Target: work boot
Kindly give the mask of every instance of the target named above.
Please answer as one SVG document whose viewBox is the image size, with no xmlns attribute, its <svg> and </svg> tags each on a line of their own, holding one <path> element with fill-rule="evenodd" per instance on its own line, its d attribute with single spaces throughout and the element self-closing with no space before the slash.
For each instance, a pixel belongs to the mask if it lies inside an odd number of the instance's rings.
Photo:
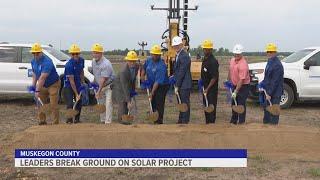
<svg viewBox="0 0 320 180">
<path fill-rule="evenodd" d="M 66 123 L 69 124 L 70 124 L 74 121 L 72 120 L 74 119 L 71 118 L 67 119 Z"/>
<path fill-rule="evenodd" d="M 59 120 L 54 120 L 53 123 L 54 124 L 56 125 L 59 124 Z"/>
<path fill-rule="evenodd" d="M 41 121 L 40 120 L 39 125 L 46 125 L 47 124 L 46 121 Z"/>
<path fill-rule="evenodd" d="M 75 119 L 74 122 L 75 124 L 80 123 L 82 122 L 78 119 Z"/>
</svg>

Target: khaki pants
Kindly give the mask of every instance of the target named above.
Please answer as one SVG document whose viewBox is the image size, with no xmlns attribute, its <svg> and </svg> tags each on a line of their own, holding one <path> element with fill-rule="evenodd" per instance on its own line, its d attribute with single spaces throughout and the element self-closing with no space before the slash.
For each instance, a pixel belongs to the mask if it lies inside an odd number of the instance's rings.
<svg viewBox="0 0 320 180">
<path fill-rule="evenodd" d="M 58 106 L 59 92 L 61 85 L 60 79 L 59 81 L 58 81 L 49 87 L 47 88 L 42 88 L 39 94 L 39 96 L 43 103 L 47 104 L 48 96 L 50 100 L 50 102 L 51 117 L 52 119 L 54 124 L 59 124 L 59 113 Z M 46 114 L 42 113 L 39 112 L 38 115 L 40 122 L 45 122 L 46 120 Z"/>
<path fill-rule="evenodd" d="M 102 89 L 102 92 L 103 94 L 100 99 L 96 100 L 100 103 L 98 104 L 105 104 L 106 108 L 106 112 L 101 114 L 100 115 L 100 121 L 103 123 L 108 124 L 112 122 L 112 115 L 113 110 L 112 97 L 112 91 L 110 87 L 110 85 L 107 86 Z"/>
</svg>

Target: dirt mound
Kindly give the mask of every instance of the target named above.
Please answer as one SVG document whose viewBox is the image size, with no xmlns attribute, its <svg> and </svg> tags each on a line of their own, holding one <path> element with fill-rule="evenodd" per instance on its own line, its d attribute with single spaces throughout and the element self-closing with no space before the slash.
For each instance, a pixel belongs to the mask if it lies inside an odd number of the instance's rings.
<svg viewBox="0 0 320 180">
<path fill-rule="evenodd" d="M 187 125 L 160 125 L 156 126 L 143 124 L 128 126 L 117 124 L 106 125 L 96 124 L 80 124 L 72 125 L 60 124 L 62 125 L 42 126 L 34 126 L 22 132 L 15 135 L 13 144 L 6 148 L 7 154 L 12 154 L 14 148 L 111 148 L 211 148 L 243 148 L 248 149 L 249 156 L 258 155 L 274 158 L 313 160 L 320 160 L 320 130 L 316 128 L 311 128 L 296 126 L 268 126 L 260 124 L 249 124 L 241 126 L 232 126 L 228 124 L 206 125 L 197 125 L 193 124 Z"/>
</svg>

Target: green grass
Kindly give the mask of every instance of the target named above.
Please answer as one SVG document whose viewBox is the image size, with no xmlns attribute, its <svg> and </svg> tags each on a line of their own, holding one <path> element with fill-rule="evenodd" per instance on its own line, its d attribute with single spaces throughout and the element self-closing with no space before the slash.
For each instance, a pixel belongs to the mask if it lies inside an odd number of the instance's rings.
<svg viewBox="0 0 320 180">
<path fill-rule="evenodd" d="M 320 168 L 312 168 L 307 171 L 308 173 L 309 174 L 314 177 L 320 177 Z"/>
</svg>

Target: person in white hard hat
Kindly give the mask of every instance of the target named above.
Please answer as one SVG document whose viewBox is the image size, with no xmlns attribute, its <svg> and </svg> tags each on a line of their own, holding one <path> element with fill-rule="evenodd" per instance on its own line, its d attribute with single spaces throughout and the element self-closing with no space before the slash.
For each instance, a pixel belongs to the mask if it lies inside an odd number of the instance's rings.
<svg viewBox="0 0 320 180">
<path fill-rule="evenodd" d="M 179 117 L 178 124 L 188 124 L 190 120 L 190 95 L 192 87 L 192 80 L 190 68 L 191 66 L 191 61 L 190 57 L 184 49 L 184 46 L 182 38 L 178 36 L 177 36 L 172 39 L 172 46 L 173 48 L 176 52 L 176 60 L 174 66 L 174 73 L 173 75 L 176 81 L 175 86 L 175 94 L 179 93 L 181 99 L 181 103 L 183 103 L 187 104 L 188 108 L 187 112 L 180 112 Z"/>
<path fill-rule="evenodd" d="M 245 123 L 246 113 L 246 103 L 249 93 L 249 88 L 250 80 L 248 64 L 244 56 L 242 55 L 243 51 L 243 46 L 240 44 L 238 44 L 234 46 L 233 51 L 234 56 L 231 60 L 230 62 L 229 73 L 228 79 L 232 82 L 233 86 L 233 89 L 232 98 L 237 100 L 238 105 L 243 105 L 245 109 L 245 111 L 241 114 L 239 114 L 234 111 L 232 111 L 232 115 L 230 123 L 235 124 L 243 124 Z M 234 101 L 232 101 L 233 106 L 234 105 Z"/>
</svg>

